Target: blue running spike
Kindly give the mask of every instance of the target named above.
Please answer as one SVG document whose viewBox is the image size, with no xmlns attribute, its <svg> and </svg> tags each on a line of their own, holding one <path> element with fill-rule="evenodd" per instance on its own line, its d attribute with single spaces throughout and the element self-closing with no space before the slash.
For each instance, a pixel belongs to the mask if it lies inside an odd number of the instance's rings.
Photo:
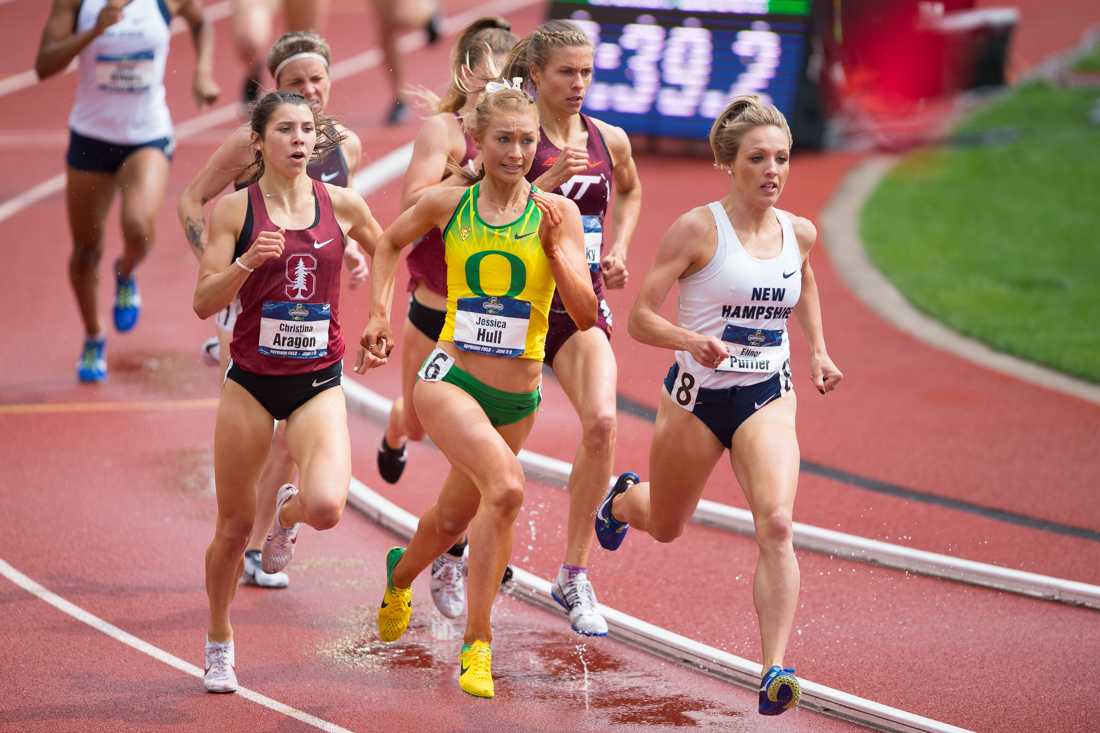
<svg viewBox="0 0 1100 733">
<path fill-rule="evenodd" d="M 107 375 L 107 369 L 105 357 L 105 339 L 101 338 L 89 338 L 85 340 L 80 359 L 77 365 L 77 375 L 80 382 L 85 383 L 96 383 L 103 382 Z"/>
<path fill-rule="evenodd" d="M 629 525 L 614 518 L 611 511 L 612 502 L 616 496 L 626 491 L 632 486 L 640 482 L 640 477 L 632 472 L 622 473 L 598 507 L 595 518 L 595 531 L 602 548 L 612 551 L 616 550 L 621 544 L 625 537 Z"/>
<path fill-rule="evenodd" d="M 137 287 L 135 278 L 131 277 L 125 278 L 117 275 L 116 284 L 116 296 L 113 310 L 114 322 L 117 331 L 121 333 L 127 332 L 134 328 L 140 315 L 141 298 Z"/>
<path fill-rule="evenodd" d="M 796 677 L 794 668 L 784 668 L 777 665 L 771 667 L 762 679 L 759 694 L 759 714 L 773 716 L 778 715 L 797 706 L 800 700 L 800 685 Z"/>
</svg>

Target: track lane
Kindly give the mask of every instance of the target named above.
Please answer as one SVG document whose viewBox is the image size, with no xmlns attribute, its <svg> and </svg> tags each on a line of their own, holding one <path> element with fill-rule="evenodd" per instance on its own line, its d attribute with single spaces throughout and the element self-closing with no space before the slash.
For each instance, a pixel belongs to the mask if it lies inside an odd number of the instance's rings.
<svg viewBox="0 0 1100 733">
<path fill-rule="evenodd" d="M 197 343 L 197 339 L 205 335 L 205 330 L 197 323 L 195 328 L 190 328 L 184 327 L 174 332 L 167 351 L 162 353 L 159 346 L 155 349 L 148 350 L 148 359 L 157 359 L 162 361 L 155 365 L 150 365 L 145 361 L 137 361 L 134 368 L 124 370 L 124 374 L 129 375 L 122 378 L 128 382 L 131 388 L 143 389 L 147 391 L 156 391 L 150 386 L 146 382 L 151 379 L 160 379 L 160 373 L 166 369 L 165 364 L 171 366 L 174 362 L 176 365 L 175 369 L 176 374 L 165 381 L 166 384 L 177 386 L 186 386 L 189 382 L 186 366 L 193 363 L 192 358 L 197 362 L 197 357 L 191 357 L 189 353 L 185 353 L 179 350 L 182 344 L 187 343 L 191 343 L 191 335 L 190 331 L 197 331 L 200 335 L 193 341 Z M 376 440 L 377 430 L 375 427 L 371 432 L 369 438 L 357 453 L 365 460 L 369 463 L 373 460 L 373 446 Z M 71 359 L 71 355 L 67 355 L 64 360 L 65 364 L 65 369 L 60 371 L 64 373 L 58 375 L 62 381 L 71 380 L 71 369 L 68 363 Z M 79 431 L 60 429 L 51 437 L 80 436 Z M 552 552 L 547 553 L 551 563 L 553 563 L 553 559 L 557 554 L 556 546 Z M 196 384 L 202 384 L 202 378 L 201 373 L 197 375 Z M 163 279 L 170 284 L 172 283 L 172 274 Z M 617 339 L 617 345 L 624 340 L 620 329 L 620 335 Z M 723 534 L 722 538 L 717 538 L 713 541 L 727 542 Z M 372 199 L 372 205 L 376 205 L 376 209 L 380 210 L 384 207 L 377 205 Z M 59 243 L 63 247 L 67 239 L 62 238 Z M 71 306 L 67 304 L 63 304 L 68 308 L 68 312 L 71 317 Z M 598 580 L 599 586 L 603 591 L 602 580 Z M 827 309 L 830 307 L 827 299 L 826 304 Z M 620 308 L 617 312 L 622 313 L 625 312 Z M 62 282 L 62 280 L 58 279 L 52 282 Z M 544 414 L 541 419 L 545 421 L 546 417 Z M 174 327 L 176 318 L 172 318 Z M 340 89 L 344 90 L 343 81 Z M 62 301 L 63 297 L 54 299 Z M 647 384 L 653 384 L 652 379 Z M 827 318 L 831 311 L 827 311 Z M 180 325 L 185 325 L 182 320 Z M 422 593 L 421 598 L 426 597 Z M 605 600 L 610 600 L 608 599 L 605 594 Z M 111 378 L 114 379 L 114 373 Z M 395 312 L 399 309 L 395 308 Z M 570 456 L 562 456 L 567 458 Z"/>
</svg>

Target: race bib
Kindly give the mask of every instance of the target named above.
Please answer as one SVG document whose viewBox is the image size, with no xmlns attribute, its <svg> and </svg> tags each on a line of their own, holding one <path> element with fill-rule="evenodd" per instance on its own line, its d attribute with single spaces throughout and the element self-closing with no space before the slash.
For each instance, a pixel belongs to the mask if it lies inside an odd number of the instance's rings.
<svg viewBox="0 0 1100 733">
<path fill-rule="evenodd" d="M 458 298 L 455 318 L 454 342 L 460 349 L 505 357 L 518 357 L 526 351 L 526 344 L 530 320 L 531 306 L 529 302 L 501 296 Z"/>
<path fill-rule="evenodd" d="M 678 406 L 690 412 L 694 409 L 699 394 L 699 380 L 690 372 L 680 369 L 677 373 L 669 392 L 672 399 Z"/>
<path fill-rule="evenodd" d="M 417 375 L 422 381 L 430 382 L 441 381 L 446 375 L 455 363 L 455 361 L 451 355 L 439 348 L 435 348 L 423 363 Z"/>
<path fill-rule="evenodd" d="M 299 359 L 314 359 L 326 356 L 328 351 L 330 318 L 330 304 L 302 303 L 267 301 L 262 304 L 258 350 L 261 355 L 278 358 Z"/>
<path fill-rule="evenodd" d="M 730 355 L 716 369 L 717 371 L 734 372 L 773 373 L 787 356 L 786 351 L 783 347 L 783 330 L 778 330 L 749 328 L 727 324 L 723 332 L 722 339 L 728 346 Z"/>
<path fill-rule="evenodd" d="M 598 271 L 600 264 L 603 239 L 603 229 L 600 217 L 591 215 L 583 215 L 582 219 L 585 249 L 585 257 L 591 271 Z"/>
<path fill-rule="evenodd" d="M 99 54 L 96 58 L 95 76 L 97 88 L 105 91 L 127 93 L 143 93 L 153 85 L 155 76 L 155 54 L 151 49 L 132 53 L 119 55 Z"/>
</svg>

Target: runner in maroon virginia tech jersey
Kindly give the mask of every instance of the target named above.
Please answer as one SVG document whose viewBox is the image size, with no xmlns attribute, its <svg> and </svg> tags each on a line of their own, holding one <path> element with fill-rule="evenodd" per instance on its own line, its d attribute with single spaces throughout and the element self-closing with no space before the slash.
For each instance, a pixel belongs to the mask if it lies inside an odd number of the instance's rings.
<svg viewBox="0 0 1100 733">
<path fill-rule="evenodd" d="M 540 189 L 565 195 L 577 204 L 583 219 L 586 257 L 598 303 L 597 328 L 580 332 L 557 300 L 551 304 L 545 362 L 550 365 L 580 419 L 582 433 L 569 480 L 570 504 L 564 561 L 552 586 L 552 596 L 569 614 L 571 626 L 577 633 L 596 636 L 607 634 L 607 624 L 597 607 L 596 594 L 586 572 L 593 533 L 590 519 L 608 485 L 612 471 L 617 428 L 616 411 L 617 365 L 610 344 L 611 312 L 604 298 L 603 288 L 623 288 L 627 281 L 626 252 L 640 212 L 641 186 L 625 132 L 579 112 L 592 79 L 594 51 L 589 37 L 576 25 L 567 21 L 548 21 L 515 46 L 504 76 L 522 78 L 536 93 L 541 122 L 539 146 L 527 177 Z"/>
<path fill-rule="evenodd" d="M 308 178 L 307 162 L 339 142 L 339 133 L 330 120 L 297 94 L 273 91 L 256 104 L 250 123 L 263 168 L 255 184 L 219 199 L 213 212 L 210 241 L 204 251 L 193 306 L 200 319 L 211 316 L 239 295 L 242 307 L 231 344 L 232 362 L 224 383 L 215 427 L 214 463 L 218 510 L 216 531 L 206 554 L 206 584 L 211 609 L 205 652 L 205 688 L 213 693 L 237 690 L 233 636 L 228 614 L 256 510 L 255 488 L 270 445 L 275 420 L 284 418 L 291 457 L 300 468 L 299 486 L 284 484 L 277 493 L 274 525 L 261 551 L 264 572 L 279 573 L 291 561 L 300 522 L 322 531 L 336 525 L 342 513 L 350 480 L 350 451 L 345 402 L 340 383 L 343 349 L 339 320 L 339 277 L 345 238 L 350 236 L 372 251 L 382 231 L 363 199 L 352 191 Z"/>
</svg>

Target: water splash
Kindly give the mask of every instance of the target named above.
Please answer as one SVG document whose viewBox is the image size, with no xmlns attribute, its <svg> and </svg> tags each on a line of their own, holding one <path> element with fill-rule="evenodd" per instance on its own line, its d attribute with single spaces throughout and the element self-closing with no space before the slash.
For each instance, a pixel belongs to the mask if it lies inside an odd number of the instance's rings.
<svg viewBox="0 0 1100 733">
<path fill-rule="evenodd" d="M 588 647 L 583 642 L 576 645 L 576 653 L 583 670 L 581 690 L 584 696 L 585 710 L 590 711 L 591 707 L 590 703 L 591 683 L 588 664 L 584 654 Z"/>
</svg>

